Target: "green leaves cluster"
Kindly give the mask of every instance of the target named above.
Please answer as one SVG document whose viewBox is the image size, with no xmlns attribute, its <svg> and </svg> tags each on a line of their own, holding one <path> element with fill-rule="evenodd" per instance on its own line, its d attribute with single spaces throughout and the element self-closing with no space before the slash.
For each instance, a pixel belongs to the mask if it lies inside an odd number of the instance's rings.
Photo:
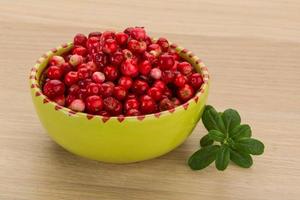
<svg viewBox="0 0 300 200">
<path fill-rule="evenodd" d="M 218 170 L 225 170 L 230 162 L 231 161 L 243 168 L 248 168 L 252 166 L 253 162 L 251 155 L 261 155 L 264 151 L 264 144 L 259 140 L 251 138 L 252 135 L 250 126 L 246 124 L 241 124 L 241 119 L 239 113 L 233 109 L 228 109 L 223 112 L 218 112 L 211 106 L 207 104 L 202 117 L 202 121 L 205 127 L 209 132 L 201 138 L 200 143 L 201 148 L 197 151 L 189 158 L 188 163 L 191 169 L 196 170 L 200 170 L 208 166 L 215 161 L 215 165 Z"/>
</svg>

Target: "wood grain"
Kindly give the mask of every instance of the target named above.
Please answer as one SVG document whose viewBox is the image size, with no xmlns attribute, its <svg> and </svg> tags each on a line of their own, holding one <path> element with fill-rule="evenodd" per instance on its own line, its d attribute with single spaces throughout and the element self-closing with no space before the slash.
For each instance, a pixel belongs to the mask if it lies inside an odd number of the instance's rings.
<svg viewBox="0 0 300 200">
<path fill-rule="evenodd" d="M 47 200 L 64 199 L 68 200 L 81 199 L 87 200 L 98 199 L 139 199 L 143 200 L 164 199 L 180 200 L 199 199 L 273 199 L 299 199 L 300 189 L 300 70 L 299 62 L 300 50 L 300 2 L 296 0 L 254 0 L 250 1 L 236 0 L 215 1 L 201 0 L 182 1 L 178 0 L 153 1 L 81 1 L 77 0 L 59 1 L 40 1 L 34 0 L 20 1 L 1 0 L 0 5 L 0 111 L 0 199 L 7 200 L 15 199 L 26 200 L 40 199 Z M 242 169 L 232 165 L 224 172 L 219 172 L 212 166 L 202 171 L 195 172 L 190 170 L 185 163 L 190 154 L 198 148 L 199 139 L 206 132 L 200 122 L 194 132 L 182 146 L 170 153 L 157 159 L 128 165 L 113 165 L 87 160 L 68 153 L 49 139 L 37 118 L 31 102 L 27 80 L 30 68 L 41 54 L 53 47 L 70 40 L 75 33 L 109 29 L 121 30 L 130 25 L 145 26 L 153 36 L 166 36 L 171 40 L 193 51 L 204 60 L 208 66 L 212 79 L 212 87 L 208 102 L 220 109 L 231 107 L 239 110 L 245 123 L 252 124 L 254 136 L 266 142 L 266 150 L 263 156 L 255 157 L 255 165 L 250 169 Z"/>
</svg>

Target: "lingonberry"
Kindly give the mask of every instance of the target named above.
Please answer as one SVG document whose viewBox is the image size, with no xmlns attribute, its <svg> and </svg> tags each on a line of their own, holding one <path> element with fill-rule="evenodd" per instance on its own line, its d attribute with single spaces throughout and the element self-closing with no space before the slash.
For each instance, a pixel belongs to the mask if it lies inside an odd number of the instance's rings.
<svg viewBox="0 0 300 200">
<path fill-rule="evenodd" d="M 79 85 L 75 84 L 71 85 L 68 89 L 68 94 L 71 95 L 78 96 L 79 91 L 80 89 Z"/>
<path fill-rule="evenodd" d="M 96 83 L 103 83 L 105 80 L 105 75 L 101 72 L 97 71 L 93 73 L 92 76 L 92 80 Z"/>
<path fill-rule="evenodd" d="M 173 57 L 175 61 L 179 61 L 180 60 L 180 56 L 179 55 L 176 51 L 175 49 L 169 49 L 168 54 L 169 52 L 169 55 L 173 56 Z"/>
<path fill-rule="evenodd" d="M 127 49 L 123 49 L 122 52 L 124 56 L 125 59 L 130 59 L 134 56 L 133 55 L 131 51 Z"/>
<path fill-rule="evenodd" d="M 145 95 L 141 97 L 140 101 L 141 101 L 140 105 L 140 109 L 143 114 L 147 114 L 155 112 L 157 107 L 155 101 L 149 96 L 147 95 Z"/>
<path fill-rule="evenodd" d="M 196 88 L 196 90 L 200 88 L 203 83 L 203 79 L 201 75 L 202 74 L 197 73 L 193 73 L 193 74 L 189 76 L 189 81 L 190 85 L 194 87 L 195 90 Z"/>
<path fill-rule="evenodd" d="M 83 112 L 85 109 L 85 105 L 83 101 L 84 100 L 78 99 L 73 100 L 69 105 L 68 108 L 69 108 L 74 111 L 81 112 Z"/>
<path fill-rule="evenodd" d="M 43 91 L 45 95 L 51 99 L 58 96 L 63 95 L 65 91 L 65 85 L 59 80 L 50 80 L 48 81 L 47 81 L 43 87 Z"/>
<path fill-rule="evenodd" d="M 145 51 L 143 55 L 143 57 L 144 59 L 149 61 L 150 63 L 154 63 L 153 62 L 156 58 L 157 57 L 152 54 L 146 51 Z"/>
<path fill-rule="evenodd" d="M 145 39 L 146 35 L 146 33 L 144 29 L 145 28 L 139 27 L 134 27 L 136 28 L 132 28 L 130 31 L 130 35 L 132 38 L 140 41 Z"/>
<path fill-rule="evenodd" d="M 133 83 L 132 79 L 130 78 L 132 77 L 125 76 L 121 76 L 123 77 L 119 78 L 118 84 L 127 90 L 130 89 Z"/>
<path fill-rule="evenodd" d="M 133 27 L 127 27 L 123 32 L 129 35 L 130 35 L 130 34 L 133 29 Z"/>
<path fill-rule="evenodd" d="M 101 50 L 100 45 L 100 39 L 97 37 L 92 37 L 88 38 L 88 39 L 86 43 L 86 48 L 88 49 L 89 53 L 95 53 L 100 51 Z"/>
<path fill-rule="evenodd" d="M 150 37 L 146 35 L 145 39 L 143 40 L 145 41 L 147 46 L 148 46 L 153 43 L 152 42 L 152 41 Z"/>
<path fill-rule="evenodd" d="M 72 100 L 73 102 L 76 98 L 76 96 L 74 95 L 69 94 L 69 96 L 68 94 L 66 98 L 65 99 L 65 105 L 68 106 L 72 103 Z"/>
<path fill-rule="evenodd" d="M 174 82 L 174 83 L 177 87 L 181 88 L 182 87 L 186 84 L 187 80 L 186 76 L 182 75 L 183 74 L 179 74 L 175 77 Z"/>
<path fill-rule="evenodd" d="M 122 63 L 124 59 L 124 55 L 123 52 L 119 51 L 116 52 L 112 55 L 110 57 L 110 61 L 112 65 L 118 66 Z"/>
<path fill-rule="evenodd" d="M 75 54 L 71 56 L 69 62 L 71 65 L 75 67 L 83 63 L 83 57 L 79 55 Z"/>
<path fill-rule="evenodd" d="M 127 42 L 129 36 L 125 33 L 121 32 L 115 34 L 117 43 L 121 46 L 125 45 Z"/>
<path fill-rule="evenodd" d="M 193 87 L 187 84 L 184 85 L 184 86 L 179 89 L 178 88 L 177 95 L 183 102 L 189 101 L 187 100 L 191 99 L 194 95 L 194 91 Z"/>
<path fill-rule="evenodd" d="M 147 94 L 151 97 L 152 97 L 153 100 L 158 101 L 162 98 L 162 91 L 156 87 L 154 87 L 150 88 L 147 92 Z"/>
<path fill-rule="evenodd" d="M 60 67 L 56 66 L 50 66 L 47 71 L 47 77 L 50 79 L 60 79 L 62 77 L 63 73 L 62 69 Z"/>
<path fill-rule="evenodd" d="M 72 69 L 72 67 L 68 62 L 64 62 L 66 63 L 63 63 L 60 67 L 63 73 L 63 75 L 64 75 L 71 71 Z"/>
<path fill-rule="evenodd" d="M 153 68 L 152 70 L 151 68 L 150 75 L 153 79 L 159 80 L 161 78 L 162 74 L 161 70 L 158 68 Z"/>
<path fill-rule="evenodd" d="M 113 94 L 116 99 L 121 100 L 125 99 L 127 94 L 127 93 L 126 89 L 121 86 L 116 86 L 114 89 Z"/>
<path fill-rule="evenodd" d="M 94 63 L 99 67 L 103 67 L 107 64 L 108 60 L 107 55 L 103 52 L 98 52 L 92 55 Z"/>
<path fill-rule="evenodd" d="M 139 63 L 139 73 L 146 76 L 147 75 L 150 73 L 151 69 L 151 65 L 149 61 L 147 60 L 145 60 Z"/>
<path fill-rule="evenodd" d="M 160 89 L 163 93 L 166 88 L 166 84 L 161 80 L 156 80 L 153 85 L 153 87 L 155 87 L 159 89 Z"/>
<path fill-rule="evenodd" d="M 149 86 L 147 82 L 142 80 L 135 80 L 133 83 L 132 87 L 132 91 L 135 92 L 135 93 L 140 95 L 146 93 L 147 89 L 148 91 Z"/>
<path fill-rule="evenodd" d="M 76 54 L 84 57 L 86 56 L 88 52 L 86 48 L 81 46 L 77 46 L 79 47 L 74 47 L 73 51 L 72 49 L 72 54 Z"/>
<path fill-rule="evenodd" d="M 162 74 L 162 78 L 161 78 L 166 84 L 169 83 L 173 82 L 173 81 L 175 77 L 175 76 L 174 72 L 170 70 L 165 70 L 167 71 L 163 71 Z"/>
<path fill-rule="evenodd" d="M 52 100 L 61 106 L 64 106 L 65 104 L 65 96 L 63 95 L 61 95 L 56 97 Z"/>
<path fill-rule="evenodd" d="M 67 86 L 70 86 L 76 83 L 77 83 L 78 79 L 78 72 L 74 71 L 71 71 L 69 72 L 65 75 L 64 82 Z"/>
<path fill-rule="evenodd" d="M 85 67 L 89 70 L 90 73 L 93 73 L 97 71 L 98 69 L 97 65 L 92 61 L 88 61 L 90 62 L 87 62 Z"/>
<path fill-rule="evenodd" d="M 115 32 L 111 31 L 106 31 L 102 33 L 100 37 L 100 42 L 102 42 L 102 43 L 107 40 L 110 39 L 115 39 Z"/>
<path fill-rule="evenodd" d="M 139 109 L 139 102 L 136 97 L 132 97 L 134 98 L 127 99 L 124 104 L 124 108 L 126 112 L 127 111 L 131 109 Z"/>
<path fill-rule="evenodd" d="M 91 96 L 90 96 L 85 99 L 87 112 L 91 113 L 93 113 L 91 114 L 96 113 L 102 110 L 103 106 L 103 101 L 101 97 L 97 95 L 93 95 Z"/>
<path fill-rule="evenodd" d="M 173 109 L 175 106 L 173 102 L 169 99 L 167 98 L 163 98 L 159 103 L 159 110 L 162 111 Z"/>
<path fill-rule="evenodd" d="M 135 53 L 141 53 L 145 52 L 145 51 L 147 47 L 146 43 L 143 41 L 139 41 L 132 39 L 131 40 L 130 39 L 128 43 L 127 46 L 128 44 L 128 49 Z"/>
<path fill-rule="evenodd" d="M 159 38 L 157 41 L 157 44 L 161 47 L 162 51 L 167 52 L 169 48 L 169 43 L 167 39 L 165 38 L 161 38 L 163 37 Z"/>
<path fill-rule="evenodd" d="M 161 47 L 160 46 L 160 45 L 153 43 L 154 44 L 150 44 L 147 48 L 147 52 L 148 50 L 152 55 L 156 57 L 160 55 L 162 51 Z"/>
<path fill-rule="evenodd" d="M 73 43 L 76 47 L 77 45 L 80 46 L 84 46 L 86 45 L 87 37 L 83 34 L 79 33 L 75 35 L 73 42 Z"/>
<path fill-rule="evenodd" d="M 163 70 L 168 70 L 172 68 L 175 63 L 175 61 L 173 57 L 173 56 L 170 55 L 165 53 L 166 54 L 162 54 L 159 58 L 158 63 L 159 67 Z"/>
<path fill-rule="evenodd" d="M 96 37 L 100 38 L 102 34 L 101 32 L 91 32 L 90 34 L 89 32 L 88 38 L 95 37 Z"/>
<path fill-rule="evenodd" d="M 163 96 L 170 98 L 174 95 L 173 94 L 172 90 L 167 87 L 166 87 L 164 91 Z"/>
<path fill-rule="evenodd" d="M 55 56 L 57 55 L 53 56 L 49 61 L 49 65 L 51 66 L 54 65 L 57 66 L 61 66 L 64 62 L 65 64 L 65 61 L 63 57 L 61 56 Z"/>
<path fill-rule="evenodd" d="M 108 97 L 103 100 L 104 107 L 104 111 L 105 110 L 111 114 L 112 115 L 117 115 L 121 114 L 122 110 L 122 104 L 116 99 L 112 97 Z"/>
<path fill-rule="evenodd" d="M 113 81 L 117 79 L 119 75 L 119 73 L 116 67 L 111 65 L 107 65 L 109 66 L 105 66 L 103 69 L 103 72 L 106 78 L 106 80 L 111 81 Z"/>
<path fill-rule="evenodd" d="M 126 114 L 128 116 L 137 116 L 141 115 L 141 112 L 139 110 L 135 109 L 131 109 L 127 111 Z"/>
<path fill-rule="evenodd" d="M 112 54 L 117 51 L 118 47 L 116 40 L 112 39 L 108 39 L 104 41 L 103 50 L 104 52 L 108 54 Z"/>
<path fill-rule="evenodd" d="M 179 99 L 175 97 L 171 98 L 171 101 L 175 104 L 173 105 L 177 106 L 181 105 L 181 103 Z"/>
<path fill-rule="evenodd" d="M 129 93 L 127 96 L 127 99 L 132 99 L 137 98 L 137 95 L 133 93 Z"/>
<path fill-rule="evenodd" d="M 190 63 L 189 63 L 185 61 L 183 62 L 181 62 L 177 64 L 177 68 L 181 73 L 185 75 L 189 75 L 192 71 L 193 69 Z"/>
<path fill-rule="evenodd" d="M 125 60 L 122 64 L 120 69 L 123 75 L 132 77 L 136 77 L 138 74 L 138 67 L 135 61 L 136 60 L 130 59 Z"/>
<path fill-rule="evenodd" d="M 114 90 L 114 86 L 111 84 L 107 82 L 106 82 L 102 84 L 101 85 L 100 90 L 100 94 L 104 97 L 108 97 L 112 96 Z"/>
<path fill-rule="evenodd" d="M 95 95 L 99 95 L 100 93 L 100 86 L 98 84 L 94 83 L 91 83 L 86 86 L 87 94 L 89 96 Z"/>
<path fill-rule="evenodd" d="M 77 74 L 78 72 L 78 78 L 79 80 L 83 80 L 89 78 L 90 77 L 90 73 L 88 69 L 86 68 L 79 68 Z"/>
</svg>

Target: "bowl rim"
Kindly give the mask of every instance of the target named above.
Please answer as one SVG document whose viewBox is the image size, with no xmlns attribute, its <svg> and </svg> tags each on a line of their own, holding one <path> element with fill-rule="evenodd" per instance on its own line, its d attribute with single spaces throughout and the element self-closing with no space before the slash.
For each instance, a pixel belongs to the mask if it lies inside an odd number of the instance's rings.
<svg viewBox="0 0 300 200">
<path fill-rule="evenodd" d="M 66 107 L 60 105 L 51 100 L 43 94 L 39 84 L 40 80 L 36 77 L 38 72 L 41 68 L 41 65 L 51 57 L 58 54 L 59 51 L 63 51 L 69 48 L 71 49 L 74 43 L 70 42 L 69 43 L 65 43 L 55 48 L 53 48 L 49 51 L 45 53 L 37 60 L 35 64 L 31 69 L 29 78 L 30 80 L 30 87 L 33 92 L 33 98 L 42 98 L 43 104 L 52 104 L 54 109 L 67 115 L 71 117 L 73 116 L 78 117 L 83 117 L 88 120 L 92 119 L 96 117 L 100 117 L 104 123 L 108 121 L 114 119 L 120 122 L 124 121 L 124 119 L 131 120 L 139 120 L 139 121 L 150 118 L 158 118 L 162 116 L 175 114 L 181 110 L 187 110 L 189 106 L 193 101 L 197 104 L 201 96 L 208 90 L 210 78 L 207 67 L 198 56 L 196 56 L 193 52 L 186 49 L 174 43 L 170 43 L 170 48 L 174 49 L 181 57 L 185 56 L 187 61 L 195 68 L 198 68 L 203 78 L 203 83 L 196 93 L 193 98 L 186 102 L 172 109 L 160 112 L 143 115 L 135 116 L 122 116 L 124 115 L 105 117 L 107 116 L 96 115 L 80 112 L 76 112 Z M 42 71 L 47 67 L 45 66 L 41 71 Z"/>
</svg>

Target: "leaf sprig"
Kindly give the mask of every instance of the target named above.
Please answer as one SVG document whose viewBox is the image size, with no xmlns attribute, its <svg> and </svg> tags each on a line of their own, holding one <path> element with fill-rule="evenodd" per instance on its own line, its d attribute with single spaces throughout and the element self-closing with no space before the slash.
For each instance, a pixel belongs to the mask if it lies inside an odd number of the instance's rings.
<svg viewBox="0 0 300 200">
<path fill-rule="evenodd" d="M 228 109 L 223 112 L 217 112 L 211 105 L 207 105 L 204 110 L 202 117 L 202 121 L 205 127 L 208 131 L 208 133 L 200 139 L 200 149 L 197 151 L 188 159 L 188 164 L 192 170 L 201 170 L 208 166 L 215 161 L 215 165 L 218 170 L 225 170 L 229 164 L 230 160 L 239 166 L 244 168 L 248 168 L 252 166 L 253 162 L 251 155 L 261 155 L 264 151 L 264 144 L 259 140 L 251 138 L 252 134 L 250 126 L 246 124 L 241 124 L 241 119 L 239 113 L 233 109 Z"/>
</svg>

